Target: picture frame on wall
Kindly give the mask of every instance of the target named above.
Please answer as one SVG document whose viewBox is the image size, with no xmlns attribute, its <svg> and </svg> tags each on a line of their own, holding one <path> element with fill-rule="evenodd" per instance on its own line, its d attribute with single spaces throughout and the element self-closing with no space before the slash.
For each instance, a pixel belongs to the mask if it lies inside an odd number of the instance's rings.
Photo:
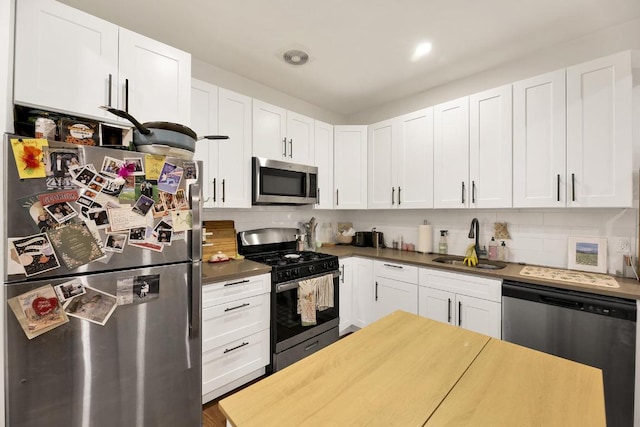
<svg viewBox="0 0 640 427">
<path fill-rule="evenodd" d="M 596 237 L 572 237 L 568 237 L 568 269 L 607 274 L 607 239 Z"/>
</svg>

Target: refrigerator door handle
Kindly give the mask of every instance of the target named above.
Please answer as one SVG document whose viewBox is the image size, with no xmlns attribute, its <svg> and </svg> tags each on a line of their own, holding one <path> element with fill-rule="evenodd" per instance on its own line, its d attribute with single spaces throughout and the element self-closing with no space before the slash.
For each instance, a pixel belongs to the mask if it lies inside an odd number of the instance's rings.
<svg viewBox="0 0 640 427">
<path fill-rule="evenodd" d="M 201 203 L 200 184 L 190 184 L 189 189 L 191 202 L 192 218 L 191 244 L 192 264 L 191 276 L 188 283 L 189 289 L 189 335 L 193 338 L 198 337 L 200 333 L 200 316 L 201 310 L 200 306 L 201 286 L 200 286 L 202 274 L 201 268 L 202 246 Z"/>
</svg>

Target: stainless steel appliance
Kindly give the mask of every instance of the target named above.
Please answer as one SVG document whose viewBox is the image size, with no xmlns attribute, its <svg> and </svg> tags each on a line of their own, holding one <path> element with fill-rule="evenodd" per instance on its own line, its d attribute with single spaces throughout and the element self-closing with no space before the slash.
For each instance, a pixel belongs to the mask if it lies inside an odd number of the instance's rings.
<svg viewBox="0 0 640 427">
<path fill-rule="evenodd" d="M 620 427 L 633 426 L 634 404 L 636 326 L 636 301 L 547 287 L 505 280 L 503 284 L 502 312 L 503 316 L 502 333 L 504 340 L 602 369 L 604 385 L 607 425 Z"/>
<path fill-rule="evenodd" d="M 257 205 L 267 205 L 271 204 L 294 205 L 317 204 L 319 195 L 317 185 L 318 167 L 302 165 L 263 158 L 253 157 L 252 162 L 252 204 Z"/>
<path fill-rule="evenodd" d="M 296 252 L 295 235 L 300 233 L 297 228 L 264 228 L 266 229 L 251 230 L 238 233 L 238 251 L 248 259 L 272 266 L 271 276 L 272 280 L 271 322 L 272 341 L 271 346 L 272 358 L 271 371 L 275 372 L 321 349 L 338 340 L 339 312 L 339 262 L 336 256 L 310 251 Z M 303 326 L 301 316 L 298 312 L 298 286 L 300 281 L 323 276 L 328 274 L 332 275 L 333 291 L 333 307 L 320 311 L 316 311 L 316 326 Z"/>
<path fill-rule="evenodd" d="M 12 310 L 6 309 L 5 354 L 6 425 L 13 427 L 54 426 L 78 427 L 149 426 L 202 426 L 201 381 L 200 288 L 201 278 L 200 179 L 184 174 L 172 199 L 183 196 L 184 209 L 178 217 L 186 223 L 181 225 L 174 219 L 171 227 L 163 226 L 157 245 L 144 236 L 147 245 L 134 246 L 111 239 L 102 216 L 93 215 L 107 208 L 132 210 L 133 206 L 126 206 L 115 194 L 119 191 L 104 173 L 110 162 L 124 159 L 144 165 L 145 154 L 135 152 L 50 142 L 44 158 L 45 162 L 60 165 L 60 160 L 69 160 L 96 171 L 88 181 L 74 181 L 69 175 L 69 169 L 45 178 L 20 179 L 10 144 L 13 135 L 6 135 L 5 142 L 3 183 L 6 187 L 3 219 L 7 237 L 20 239 L 40 233 L 45 233 L 27 255 L 43 250 L 41 242 L 53 244 L 53 251 L 44 251 L 38 262 L 49 262 L 56 255 L 59 266 L 39 274 L 25 275 L 26 271 L 35 272 L 30 266 L 22 271 L 14 260 L 8 258 L 4 286 L 6 300 L 30 293 L 35 289 L 50 285 L 54 287 L 71 281 L 82 286 L 86 292 L 101 295 L 92 302 L 107 301 L 115 309 L 109 317 L 100 317 L 104 324 L 95 321 L 101 302 L 91 308 L 76 309 L 85 302 L 68 296 L 77 317 L 67 317 L 70 321 L 29 340 Z M 54 245 L 55 230 L 71 230 L 86 225 L 103 244 L 101 250 L 106 255 L 86 264 L 86 251 L 76 249 L 83 244 L 73 234 Z M 59 199 L 64 193 L 80 195 L 81 199 L 66 202 L 74 211 L 64 224 L 55 224 L 55 218 L 36 223 L 39 215 L 46 216 L 38 194 Z M 165 158 L 166 162 L 196 173 L 201 166 L 197 161 L 187 164 L 178 158 Z M 168 217 L 154 218 L 148 210 L 142 235 L 162 222 L 171 223 Z M 192 230 L 178 231 L 185 225 L 191 215 Z M 13 249 L 12 243 L 4 242 L 7 253 Z M 100 181 L 105 187 L 89 186 Z M 146 194 L 157 195 L 157 188 Z M 110 222 L 111 231 L 119 228 Z M 118 234 L 133 233 L 128 229 Z M 171 207 L 166 199 L 163 207 Z M 81 265 L 73 262 L 77 256 Z M 145 185 L 144 192 L 152 190 Z"/>
</svg>

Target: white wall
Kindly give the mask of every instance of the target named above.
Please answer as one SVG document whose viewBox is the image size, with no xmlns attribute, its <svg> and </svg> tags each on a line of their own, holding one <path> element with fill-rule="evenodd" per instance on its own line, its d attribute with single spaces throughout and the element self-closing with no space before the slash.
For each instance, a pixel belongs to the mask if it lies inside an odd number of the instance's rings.
<svg viewBox="0 0 640 427">
<path fill-rule="evenodd" d="M 342 115 L 337 114 L 324 109 L 251 80 L 204 62 L 192 57 L 192 77 L 198 79 L 205 81 L 223 88 L 237 92 L 281 107 L 313 118 L 322 121 L 333 124 L 343 124 L 345 119 Z"/>
</svg>

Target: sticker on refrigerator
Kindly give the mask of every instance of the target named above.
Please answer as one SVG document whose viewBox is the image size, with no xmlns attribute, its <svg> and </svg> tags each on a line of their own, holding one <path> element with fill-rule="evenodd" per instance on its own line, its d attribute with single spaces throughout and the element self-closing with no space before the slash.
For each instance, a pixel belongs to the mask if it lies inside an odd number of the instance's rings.
<svg viewBox="0 0 640 427">
<path fill-rule="evenodd" d="M 137 276 L 121 279 L 117 281 L 117 297 L 118 305 L 141 304 L 159 298 L 160 275 L 146 275 L 144 276 Z"/>
<path fill-rule="evenodd" d="M 175 194 L 178 189 L 181 180 L 183 175 L 183 169 L 170 163 L 165 163 L 162 168 L 160 175 L 158 179 L 158 189 L 168 193 Z"/>
<path fill-rule="evenodd" d="M 68 318 L 62 308 L 52 286 L 47 285 L 22 294 L 8 300 L 8 303 L 28 339 L 32 339 L 40 335 L 68 322 Z"/>
<path fill-rule="evenodd" d="M 43 273 L 61 267 L 46 233 L 42 233 L 22 238 L 15 239 L 12 243 L 18 256 L 19 262 L 24 268 L 27 277 Z"/>
<path fill-rule="evenodd" d="M 184 172 L 183 177 L 186 179 L 197 179 L 197 167 L 195 162 L 193 161 L 183 161 L 183 166 Z"/>
<path fill-rule="evenodd" d="M 57 228 L 62 225 L 46 210 L 44 208 L 40 201 L 39 195 L 25 197 L 17 200 L 18 205 L 25 209 L 33 222 L 34 232 L 45 232 L 51 229 Z"/>
<path fill-rule="evenodd" d="M 114 178 L 118 177 L 118 172 L 125 164 L 124 160 L 113 158 L 106 155 L 103 160 L 102 166 L 100 170 L 103 173 Z"/>
<path fill-rule="evenodd" d="M 127 234 L 108 234 L 103 248 L 107 251 L 118 253 L 122 253 L 127 240 Z"/>
<path fill-rule="evenodd" d="M 132 164 L 133 168 L 132 175 L 137 176 L 144 176 L 145 174 L 144 165 L 142 159 L 142 158 L 135 157 L 127 158 L 129 157 L 124 157 L 123 159 L 126 164 Z"/>
<path fill-rule="evenodd" d="M 171 213 L 173 229 L 175 232 L 191 230 L 192 228 L 192 210 L 181 210 L 179 211 L 172 211 Z"/>
<path fill-rule="evenodd" d="M 60 302 L 64 302 L 74 297 L 82 295 L 86 293 L 85 287 L 79 279 L 73 279 L 73 280 L 54 286 L 54 290 L 56 295 Z"/>
<path fill-rule="evenodd" d="M 20 179 L 37 178 L 46 178 L 46 173 L 44 159 L 43 148 L 48 146 L 48 141 L 44 139 L 11 138 L 10 141 Z"/>
<path fill-rule="evenodd" d="M 43 207 L 58 223 L 63 224 L 68 221 L 72 218 L 78 215 L 78 214 L 70 204 L 66 202 L 56 203 Z"/>
<path fill-rule="evenodd" d="M 145 157 L 144 167 L 145 169 L 145 175 L 146 179 L 151 180 L 158 180 L 163 166 L 165 162 L 165 156 L 159 155 L 146 154 Z"/>
<path fill-rule="evenodd" d="M 101 325 L 105 325 L 108 320 L 117 306 L 117 300 L 115 296 L 98 290 L 88 286 L 85 286 L 85 294 L 75 297 L 65 302 L 63 306 L 67 315 L 92 322 Z"/>
<path fill-rule="evenodd" d="M 141 195 L 134 205 L 132 211 L 140 215 L 145 216 L 150 211 L 154 204 L 154 200 L 151 198 L 144 195 Z"/>
<path fill-rule="evenodd" d="M 51 240 L 51 242 L 69 270 L 72 270 L 81 266 L 87 264 L 104 256 L 101 246 L 97 241 L 85 223 L 75 223 L 62 228 L 49 231 L 48 235 Z"/>
<path fill-rule="evenodd" d="M 48 189 L 71 189 L 75 187 L 72 175 L 70 169 L 77 167 L 81 164 L 79 150 L 77 149 L 67 149 L 44 147 L 43 149 L 46 175 L 46 183 Z"/>
</svg>

